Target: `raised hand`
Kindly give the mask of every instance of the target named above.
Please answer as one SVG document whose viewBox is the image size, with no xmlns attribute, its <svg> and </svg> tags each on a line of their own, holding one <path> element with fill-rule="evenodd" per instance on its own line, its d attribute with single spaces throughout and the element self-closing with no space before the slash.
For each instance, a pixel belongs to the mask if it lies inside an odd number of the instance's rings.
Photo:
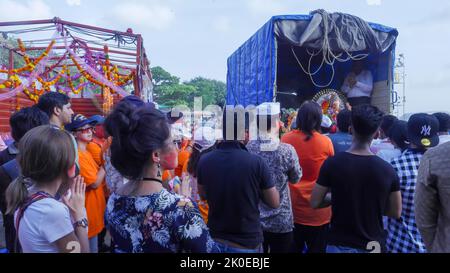
<svg viewBox="0 0 450 273">
<path fill-rule="evenodd" d="M 189 175 L 184 175 L 182 179 L 181 185 L 180 194 L 186 197 L 190 198 L 191 196 L 190 180 Z"/>
<path fill-rule="evenodd" d="M 67 194 L 62 197 L 63 202 L 69 209 L 71 214 L 75 221 L 79 220 L 86 217 L 85 212 L 85 197 L 86 185 L 84 182 L 84 178 L 78 175 L 74 180 L 71 186 L 70 197 Z"/>
</svg>

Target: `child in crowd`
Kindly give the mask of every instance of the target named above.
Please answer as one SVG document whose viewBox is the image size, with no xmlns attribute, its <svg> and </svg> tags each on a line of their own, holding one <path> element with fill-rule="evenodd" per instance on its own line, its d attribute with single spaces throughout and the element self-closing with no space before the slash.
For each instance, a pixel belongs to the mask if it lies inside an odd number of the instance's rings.
<svg viewBox="0 0 450 273">
<path fill-rule="evenodd" d="M 97 163 L 92 155 L 87 149 L 88 144 L 93 140 L 93 129 L 97 121 L 89 119 L 80 114 L 75 116 L 70 124 L 66 126 L 66 130 L 71 131 L 74 135 L 77 141 L 80 167 L 80 175 L 83 177 L 86 184 L 86 207 L 89 225 L 89 242 L 91 253 L 98 253 L 98 236 L 104 228 L 104 214 L 106 206 L 106 202 L 103 184 L 105 176 L 105 170 Z"/>
</svg>

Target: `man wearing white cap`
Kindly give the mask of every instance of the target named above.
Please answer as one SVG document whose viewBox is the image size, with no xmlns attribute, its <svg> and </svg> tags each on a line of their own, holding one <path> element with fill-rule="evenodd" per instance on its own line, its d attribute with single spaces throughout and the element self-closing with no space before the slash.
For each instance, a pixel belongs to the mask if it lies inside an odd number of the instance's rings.
<svg viewBox="0 0 450 273">
<path fill-rule="evenodd" d="M 250 141 L 247 145 L 249 152 L 262 157 L 269 167 L 271 178 L 280 194 L 280 207 L 276 209 L 271 208 L 261 202 L 259 206 L 260 210 L 260 217 L 263 230 L 264 241 L 263 245 L 265 253 L 287 253 L 293 251 L 293 229 L 294 225 L 288 183 L 290 182 L 294 184 L 301 180 L 302 172 L 295 149 L 290 144 L 280 143 L 279 134 L 279 123 L 280 105 L 277 103 L 266 103 L 258 106 L 258 130 L 259 134 L 257 140 Z"/>
</svg>

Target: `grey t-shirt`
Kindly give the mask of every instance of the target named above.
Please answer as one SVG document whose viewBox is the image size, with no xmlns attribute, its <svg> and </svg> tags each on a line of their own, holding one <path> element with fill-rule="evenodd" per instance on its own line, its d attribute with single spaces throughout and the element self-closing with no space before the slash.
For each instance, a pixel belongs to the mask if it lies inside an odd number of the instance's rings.
<svg viewBox="0 0 450 273">
<path fill-rule="evenodd" d="M 261 144 L 267 143 L 267 141 L 262 141 L 252 141 L 248 143 L 247 148 L 250 152 L 259 156 L 262 157 L 268 166 L 272 181 L 274 181 L 276 188 L 279 192 L 280 196 L 280 207 L 276 209 L 273 209 L 269 207 L 262 202 L 259 204 L 261 224 L 264 231 L 275 233 L 287 233 L 292 231 L 294 226 L 290 195 L 288 183 L 295 183 L 299 182 L 302 176 L 302 170 L 300 166 L 298 156 L 295 150 L 290 144 L 280 143 L 276 149 L 272 151 L 264 151 Z"/>
</svg>

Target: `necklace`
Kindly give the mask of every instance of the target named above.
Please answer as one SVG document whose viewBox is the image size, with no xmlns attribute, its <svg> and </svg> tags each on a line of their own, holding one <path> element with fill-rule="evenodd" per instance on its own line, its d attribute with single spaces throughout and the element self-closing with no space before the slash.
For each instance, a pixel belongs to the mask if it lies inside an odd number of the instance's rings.
<svg viewBox="0 0 450 273">
<path fill-rule="evenodd" d="M 162 180 L 155 178 L 143 178 L 142 181 L 156 182 L 162 184 L 163 182 Z"/>
</svg>

